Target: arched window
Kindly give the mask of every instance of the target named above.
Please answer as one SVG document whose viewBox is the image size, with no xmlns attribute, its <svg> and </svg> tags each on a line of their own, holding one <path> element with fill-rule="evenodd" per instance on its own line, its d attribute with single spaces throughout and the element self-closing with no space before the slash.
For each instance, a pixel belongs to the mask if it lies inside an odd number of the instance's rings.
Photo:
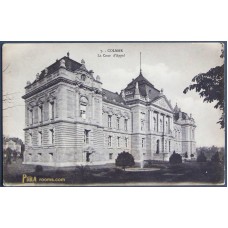
<svg viewBox="0 0 228 228">
<path fill-rule="evenodd" d="M 86 75 L 82 74 L 81 76 L 81 80 L 84 81 L 86 80 Z"/>
<path fill-rule="evenodd" d="M 80 117 L 83 117 L 81 118 L 86 119 L 86 113 L 87 109 L 88 101 L 86 97 L 81 97 L 80 100 Z"/>
<path fill-rule="evenodd" d="M 155 116 L 153 119 L 154 127 L 154 131 L 157 131 L 157 122 Z"/>
</svg>

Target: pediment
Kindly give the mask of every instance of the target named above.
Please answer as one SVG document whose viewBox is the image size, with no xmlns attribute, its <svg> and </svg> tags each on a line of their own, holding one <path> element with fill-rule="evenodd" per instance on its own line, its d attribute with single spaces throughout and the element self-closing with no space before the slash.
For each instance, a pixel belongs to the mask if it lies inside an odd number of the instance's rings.
<svg viewBox="0 0 228 228">
<path fill-rule="evenodd" d="M 151 102 L 153 103 L 150 104 L 153 104 L 168 111 L 173 112 L 173 109 L 170 103 L 164 95 L 163 97 L 159 97 L 159 98 Z"/>
</svg>

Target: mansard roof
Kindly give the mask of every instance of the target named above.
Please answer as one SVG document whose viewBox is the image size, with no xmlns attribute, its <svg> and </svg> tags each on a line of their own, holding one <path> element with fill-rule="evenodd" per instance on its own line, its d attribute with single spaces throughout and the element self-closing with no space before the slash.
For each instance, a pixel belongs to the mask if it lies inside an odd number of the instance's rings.
<svg viewBox="0 0 228 228">
<path fill-rule="evenodd" d="M 116 105 L 120 105 L 124 107 L 128 107 L 127 108 L 129 107 L 127 106 L 125 101 L 124 100 L 121 95 L 116 92 L 116 93 L 110 91 L 105 89 L 102 89 L 103 96 L 103 100 L 114 104 Z"/>
<path fill-rule="evenodd" d="M 154 87 L 154 85 L 147 80 L 142 74 L 141 71 L 139 75 L 137 78 L 132 80 L 133 81 L 129 83 L 125 89 L 125 94 L 127 91 L 131 91 L 133 95 L 134 95 L 136 84 L 137 83 L 138 83 L 139 91 L 141 96 L 146 97 L 147 95 L 150 99 L 154 99 L 160 95 L 160 91 Z"/>
</svg>

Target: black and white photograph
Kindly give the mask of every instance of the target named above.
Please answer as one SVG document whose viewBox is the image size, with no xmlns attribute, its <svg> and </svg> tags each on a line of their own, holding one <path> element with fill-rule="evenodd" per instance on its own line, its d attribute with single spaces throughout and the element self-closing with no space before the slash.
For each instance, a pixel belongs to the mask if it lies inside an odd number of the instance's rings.
<svg viewBox="0 0 228 228">
<path fill-rule="evenodd" d="M 59 42 L 5 42 L 2 47 L 3 146 L 2 150 L 3 162 L 3 186 L 226 186 L 225 159 L 225 108 L 224 66 L 226 55 L 226 42 L 73 42 L 67 43 Z"/>
</svg>

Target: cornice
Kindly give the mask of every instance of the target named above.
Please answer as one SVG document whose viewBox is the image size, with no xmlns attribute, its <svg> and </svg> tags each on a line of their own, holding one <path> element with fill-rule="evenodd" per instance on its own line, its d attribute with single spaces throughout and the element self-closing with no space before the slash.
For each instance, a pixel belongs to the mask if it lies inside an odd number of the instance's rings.
<svg viewBox="0 0 228 228">
<path fill-rule="evenodd" d="M 96 88 L 90 87 L 82 83 L 77 81 L 73 81 L 69 79 L 62 77 L 58 77 L 47 83 L 29 92 L 23 96 L 21 97 L 24 99 L 26 99 L 46 89 L 58 83 L 62 82 L 73 85 L 77 85 L 81 88 L 83 88 L 87 89 L 91 91 L 95 91 L 98 95 L 99 94 L 103 93 Z"/>
</svg>

